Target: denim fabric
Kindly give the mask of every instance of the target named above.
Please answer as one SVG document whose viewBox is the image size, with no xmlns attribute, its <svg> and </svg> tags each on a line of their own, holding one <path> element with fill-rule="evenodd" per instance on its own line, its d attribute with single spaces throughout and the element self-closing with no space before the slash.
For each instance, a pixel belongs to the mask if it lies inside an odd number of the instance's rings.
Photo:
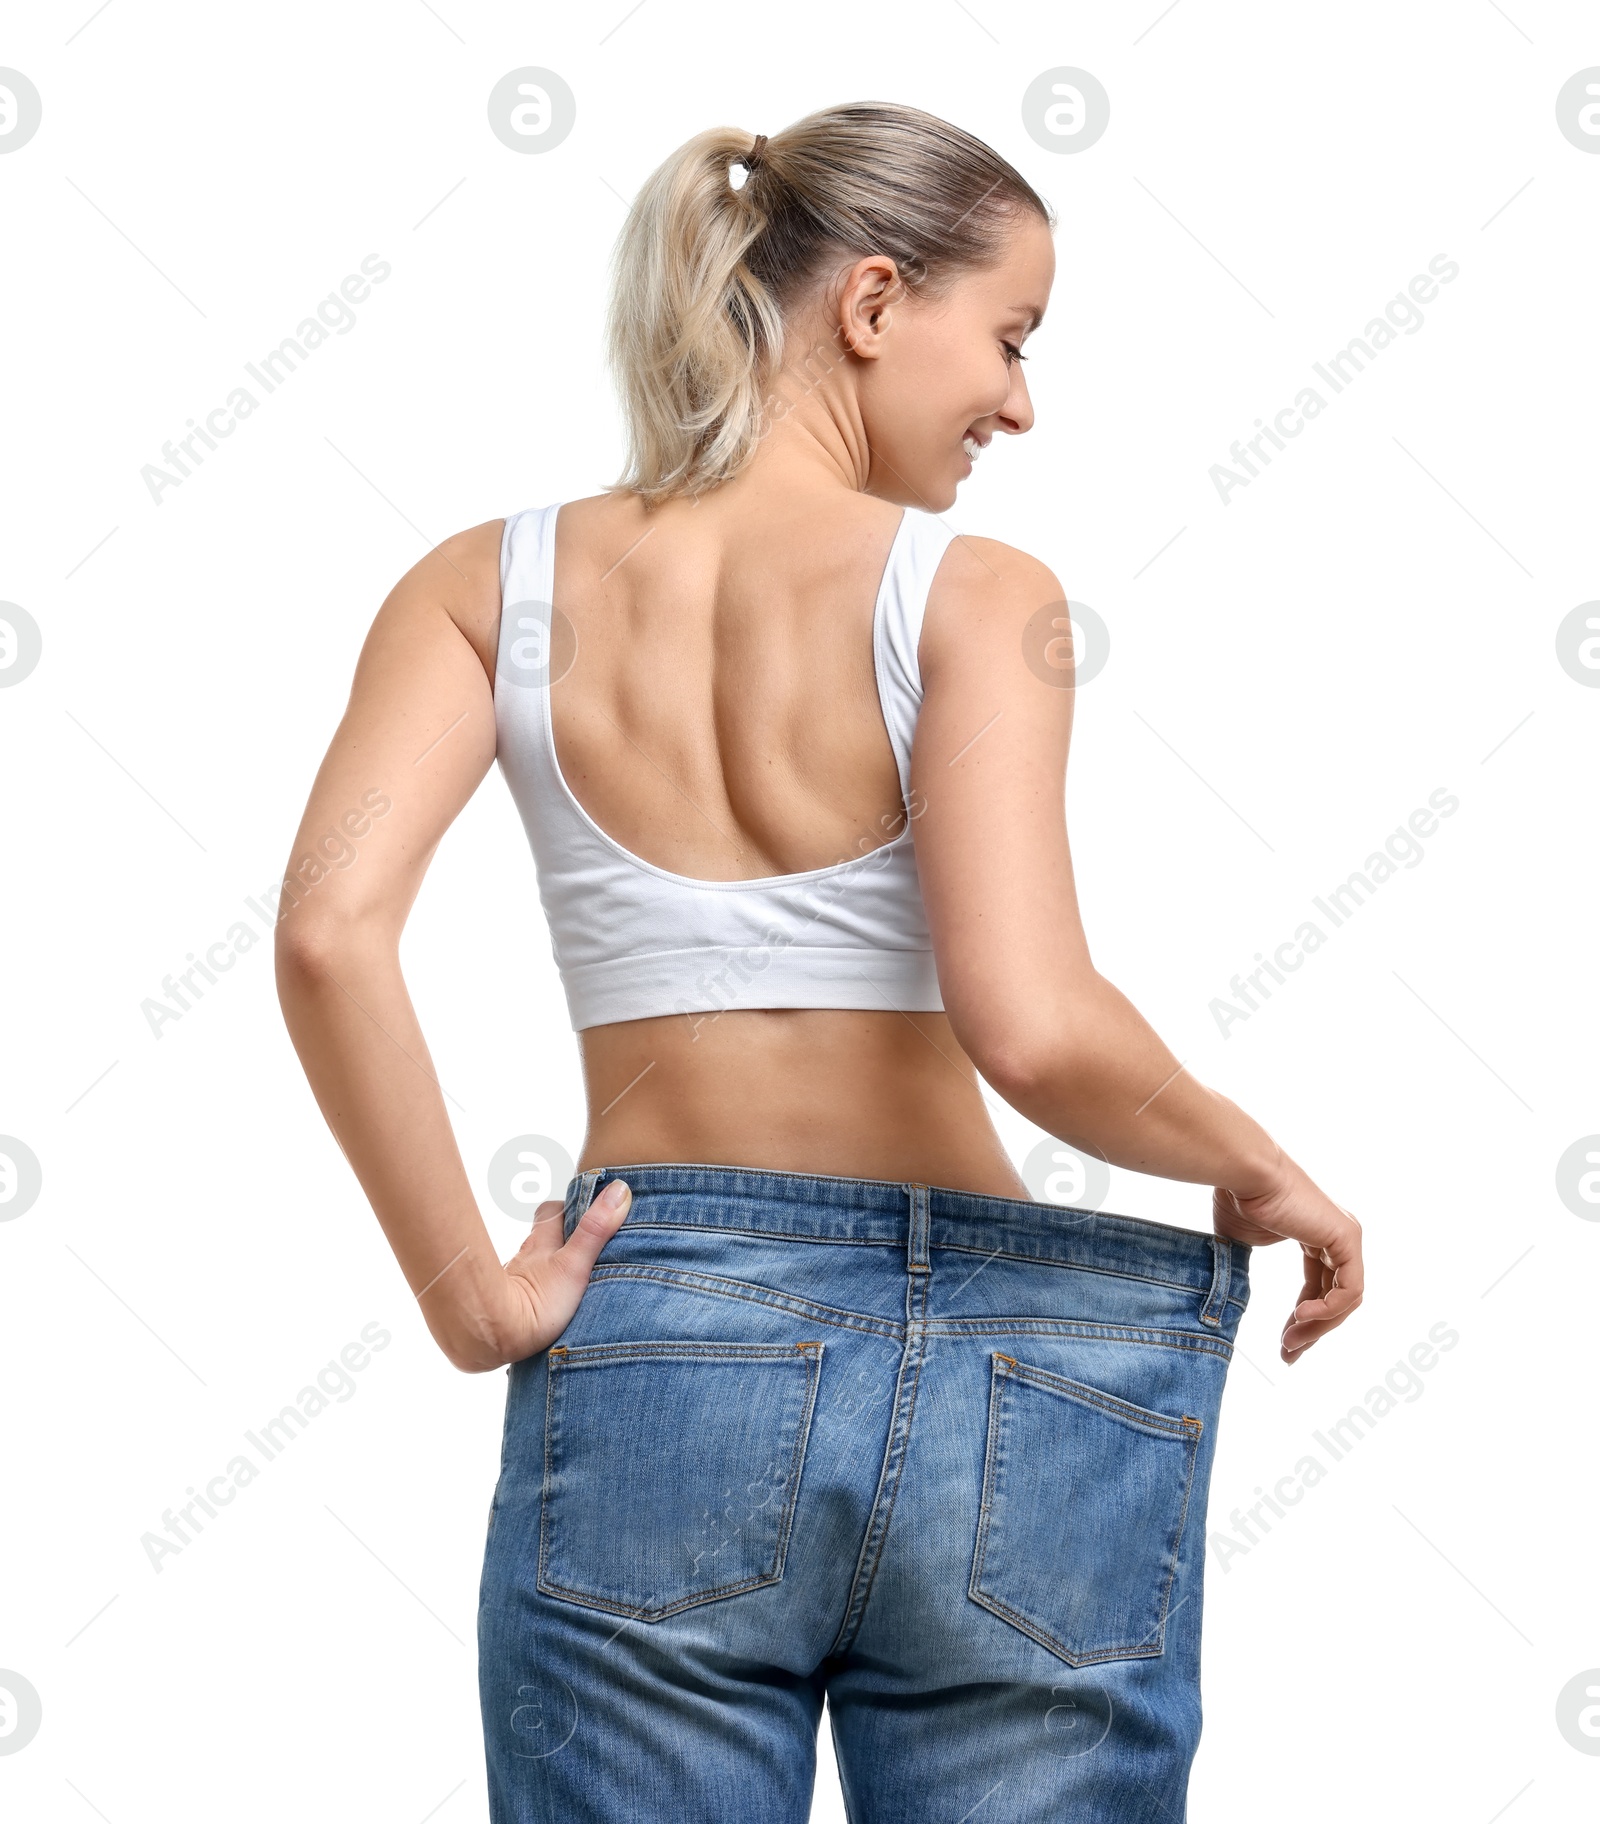
<svg viewBox="0 0 1600 1824">
<path fill-rule="evenodd" d="M 695 1164 L 584 1172 L 567 1192 L 566 1232 L 611 1176 L 633 1187 L 631 1214 L 603 1251 L 576 1315 L 553 1346 L 510 1367 L 501 1470 L 490 1514 L 479 1618 L 481 1693 L 493 1824 L 800 1824 L 808 1818 L 824 1696 L 851 1824 L 924 1824 L 967 1817 L 1016 1824 L 1180 1824 L 1200 1725 L 1199 1658 L 1206 1501 L 1222 1387 L 1248 1291 L 1248 1248 L 1209 1235 L 1108 1214 L 906 1184 Z"/>
</svg>

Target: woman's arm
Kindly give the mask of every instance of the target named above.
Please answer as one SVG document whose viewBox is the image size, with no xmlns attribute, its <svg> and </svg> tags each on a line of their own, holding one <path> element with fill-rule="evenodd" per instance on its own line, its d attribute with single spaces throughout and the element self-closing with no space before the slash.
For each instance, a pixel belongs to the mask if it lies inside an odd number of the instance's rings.
<svg viewBox="0 0 1600 1824">
<path fill-rule="evenodd" d="M 485 1371 L 541 1349 L 564 1328 L 578 1304 L 595 1257 L 626 1214 L 628 1193 L 598 1199 L 563 1245 L 559 1204 L 541 1205 L 528 1241 L 509 1264 L 501 1265 L 469 1183 L 399 964 L 400 934 L 438 843 L 494 761 L 496 738 L 492 683 L 500 605 L 499 558 L 502 522 L 494 521 L 449 539 L 410 570 L 385 600 L 362 649 L 347 709 L 317 775 L 292 851 L 276 938 L 277 984 L 284 1017 L 318 1104 L 369 1199 L 431 1332 L 450 1361 L 465 1372 Z"/>
<path fill-rule="evenodd" d="M 949 549 L 931 592 L 920 651 L 924 693 L 913 754 L 916 852 L 947 1014 L 957 1038 L 982 1074 L 1009 1103 L 1044 1130 L 1120 1167 L 1213 1186 L 1218 1230 L 1251 1244 L 1295 1238 L 1307 1257 L 1304 1293 L 1284 1330 L 1282 1353 L 1290 1361 L 1360 1304 L 1363 1282 L 1359 1224 L 1321 1192 L 1260 1126 L 1229 1100 L 1192 1078 L 1125 996 L 1095 971 L 1081 924 L 1065 823 L 1064 784 L 1074 700 L 1069 673 L 1047 663 L 1071 657 L 1064 589 L 1045 565 L 996 540 L 960 539 Z"/>
</svg>

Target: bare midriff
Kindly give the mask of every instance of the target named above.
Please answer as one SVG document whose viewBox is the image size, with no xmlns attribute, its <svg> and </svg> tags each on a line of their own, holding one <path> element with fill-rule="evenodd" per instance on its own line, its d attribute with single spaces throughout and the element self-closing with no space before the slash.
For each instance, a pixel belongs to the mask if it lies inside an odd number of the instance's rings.
<svg viewBox="0 0 1600 1824">
<path fill-rule="evenodd" d="M 590 1116 L 579 1169 L 651 1163 L 690 1162 L 938 1185 L 990 1195 L 1028 1197 L 993 1125 L 975 1069 L 960 1047 L 944 1014 L 834 1009 L 739 1009 L 701 1015 L 673 1015 L 590 1028 L 580 1034 Z"/>
</svg>

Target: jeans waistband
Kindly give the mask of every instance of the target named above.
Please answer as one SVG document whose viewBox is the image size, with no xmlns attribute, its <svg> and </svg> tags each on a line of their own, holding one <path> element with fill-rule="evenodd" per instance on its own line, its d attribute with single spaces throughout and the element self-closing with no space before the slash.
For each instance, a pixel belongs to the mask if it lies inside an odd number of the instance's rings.
<svg viewBox="0 0 1600 1824">
<path fill-rule="evenodd" d="M 653 1226 L 707 1228 L 799 1240 L 890 1244 L 904 1249 L 913 1272 L 932 1247 L 966 1247 L 1173 1285 L 1207 1294 L 1202 1320 L 1220 1324 L 1223 1304 L 1245 1305 L 1248 1295 L 1249 1246 L 1217 1236 L 1138 1218 L 921 1184 L 708 1164 L 665 1163 L 595 1168 L 576 1174 L 566 1188 L 563 1232 L 569 1234 L 600 1188 L 615 1179 L 624 1180 L 634 1195 L 625 1231 Z"/>
</svg>

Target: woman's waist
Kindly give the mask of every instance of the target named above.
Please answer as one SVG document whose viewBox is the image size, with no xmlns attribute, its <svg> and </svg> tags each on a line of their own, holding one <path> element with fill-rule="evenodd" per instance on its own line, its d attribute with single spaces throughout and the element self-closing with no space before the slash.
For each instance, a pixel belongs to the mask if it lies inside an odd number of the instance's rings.
<svg viewBox="0 0 1600 1824">
<path fill-rule="evenodd" d="M 704 1162 L 870 1180 L 938 1182 L 979 1193 L 1020 1197 L 1027 1194 L 993 1127 L 976 1072 L 942 1013 L 831 1009 L 738 1010 L 717 1016 L 619 1022 L 580 1033 L 591 1115 L 582 1158 L 585 1166 L 633 1160 Z"/>
</svg>

